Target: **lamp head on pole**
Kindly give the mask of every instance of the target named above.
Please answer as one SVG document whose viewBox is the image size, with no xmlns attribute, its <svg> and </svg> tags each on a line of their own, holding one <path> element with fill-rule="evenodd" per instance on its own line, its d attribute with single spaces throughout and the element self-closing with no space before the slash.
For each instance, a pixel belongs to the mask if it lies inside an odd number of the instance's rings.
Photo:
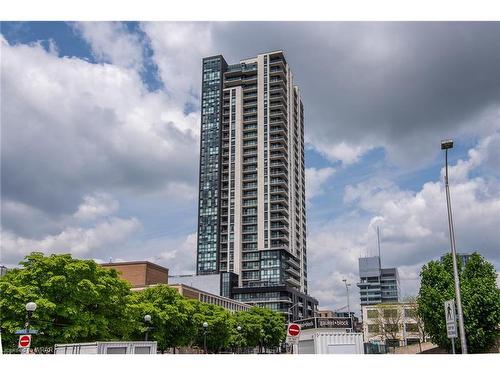
<svg viewBox="0 0 500 375">
<path fill-rule="evenodd" d="M 149 314 L 144 316 L 144 320 L 146 323 L 150 323 L 151 321 L 151 317 Z"/>
<path fill-rule="evenodd" d="M 34 312 L 36 310 L 37 306 L 35 302 L 28 302 L 25 307 L 26 309 L 26 311 L 30 312 Z"/>
<path fill-rule="evenodd" d="M 202 326 L 203 324 L 203 328 L 205 328 L 205 330 L 208 326 L 208 323 L 207 322 L 203 322 Z"/>
<path fill-rule="evenodd" d="M 447 140 L 442 140 L 441 143 L 441 148 L 442 150 L 449 149 L 453 148 L 453 140 L 449 139 Z"/>
<path fill-rule="evenodd" d="M 242 327 L 241 329 L 241 326 L 237 326 L 237 331 L 241 331 Z"/>
</svg>

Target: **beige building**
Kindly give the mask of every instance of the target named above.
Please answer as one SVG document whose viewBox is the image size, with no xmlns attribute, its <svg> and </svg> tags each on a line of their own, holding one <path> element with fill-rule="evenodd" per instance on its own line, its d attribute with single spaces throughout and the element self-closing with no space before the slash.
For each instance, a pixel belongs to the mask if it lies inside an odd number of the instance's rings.
<svg viewBox="0 0 500 375">
<path fill-rule="evenodd" d="M 333 311 L 331 310 L 319 310 L 318 309 L 317 314 L 318 317 L 327 318 L 335 317 L 335 315 Z"/>
<path fill-rule="evenodd" d="M 423 329 L 423 325 L 416 313 L 416 305 L 408 303 L 386 303 L 372 306 L 362 306 L 363 324 L 363 334 L 365 342 L 375 343 L 379 343 L 394 347 L 415 344 L 424 341 Z"/>
</svg>

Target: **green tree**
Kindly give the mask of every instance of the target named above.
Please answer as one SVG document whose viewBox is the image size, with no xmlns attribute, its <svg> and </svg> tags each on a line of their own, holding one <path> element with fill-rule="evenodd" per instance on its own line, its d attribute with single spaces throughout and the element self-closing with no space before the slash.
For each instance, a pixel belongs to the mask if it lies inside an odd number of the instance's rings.
<svg viewBox="0 0 500 375">
<path fill-rule="evenodd" d="M 21 262 L 22 268 L 12 270 L 0 279 L 0 317 L 3 345 L 7 348 L 17 348 L 17 336 L 14 331 L 22 328 L 26 319 L 25 303 L 32 301 L 38 304 L 32 318 L 32 328 L 41 331 L 33 340 L 33 347 L 51 347 L 57 343 L 64 343 L 100 340 L 121 339 L 129 334 L 135 326 L 128 313 L 127 306 L 130 296 L 130 287 L 127 282 L 120 280 L 116 271 L 103 268 L 91 260 L 74 260 L 70 254 L 45 256 L 41 253 L 33 252 Z"/>
<path fill-rule="evenodd" d="M 500 290 L 496 284 L 496 274 L 494 266 L 477 253 L 473 253 L 463 268 L 461 262 L 457 259 L 459 274 L 464 322 L 469 353 L 479 353 L 484 352 L 491 348 L 499 337 L 500 313 Z M 446 334 L 446 326 L 444 312 L 444 301 L 455 298 L 452 259 L 451 255 L 447 254 L 441 261 L 432 261 L 423 266 L 421 273 L 421 285 L 418 298 L 418 313 L 422 318 L 426 332 L 434 343 L 449 350 L 451 347 L 451 343 Z M 460 340 L 455 340 L 459 351 L 460 349 Z"/>
<path fill-rule="evenodd" d="M 241 327 L 240 332 L 232 332 L 237 336 L 233 340 L 237 342 L 236 346 L 243 349 L 246 348 L 254 348 L 258 346 L 260 342 L 262 325 L 262 318 L 258 314 L 254 312 L 256 310 L 242 311 L 234 313 L 234 324 Z"/>
<path fill-rule="evenodd" d="M 277 348 L 284 340 L 286 335 L 285 320 L 284 316 L 281 313 L 273 311 L 267 308 L 256 307 L 254 306 L 249 310 L 249 314 L 253 315 L 259 318 L 261 327 L 263 334 L 260 338 L 262 345 L 266 348 Z"/>
<path fill-rule="evenodd" d="M 152 328 L 149 335 L 150 340 L 157 341 L 159 350 L 163 352 L 168 348 L 174 348 L 189 345 L 195 337 L 196 329 L 192 318 L 195 312 L 195 306 L 189 301 L 180 295 L 175 289 L 165 285 L 156 285 L 134 293 L 129 306 L 130 314 L 134 320 L 141 323 L 133 333 L 133 337 L 138 338 L 142 337 L 146 328 L 147 328 L 143 320 L 144 315 L 149 314 L 152 319 L 151 324 Z"/>
<path fill-rule="evenodd" d="M 196 300 L 189 300 L 189 302 L 193 307 L 194 311 L 193 318 L 193 322 L 196 328 L 196 333 L 194 343 L 196 345 L 200 348 L 204 348 L 204 339 L 206 334 L 207 351 L 217 353 L 223 349 L 229 347 L 232 328 L 234 325 L 234 321 L 229 311 L 217 305 L 200 302 Z M 202 327 L 204 322 L 208 323 L 207 328 Z"/>
</svg>

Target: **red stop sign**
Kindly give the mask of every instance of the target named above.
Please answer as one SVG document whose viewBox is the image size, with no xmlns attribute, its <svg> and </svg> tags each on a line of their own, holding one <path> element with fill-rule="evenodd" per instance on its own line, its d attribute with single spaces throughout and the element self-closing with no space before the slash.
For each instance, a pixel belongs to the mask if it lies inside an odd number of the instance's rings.
<svg viewBox="0 0 500 375">
<path fill-rule="evenodd" d="M 288 327 L 288 334 L 291 336 L 297 336 L 299 335 L 301 330 L 300 325 L 296 324 L 290 324 Z"/>
<path fill-rule="evenodd" d="M 30 346 L 31 336 L 29 335 L 22 335 L 19 337 L 19 341 L 18 346 L 21 348 L 25 348 Z"/>
</svg>

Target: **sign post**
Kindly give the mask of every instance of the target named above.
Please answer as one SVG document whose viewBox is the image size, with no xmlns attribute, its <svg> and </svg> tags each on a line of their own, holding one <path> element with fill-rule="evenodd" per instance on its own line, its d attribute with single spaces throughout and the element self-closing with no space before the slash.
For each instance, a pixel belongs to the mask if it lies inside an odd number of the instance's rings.
<svg viewBox="0 0 500 375">
<path fill-rule="evenodd" d="M 452 353 L 455 354 L 455 338 L 458 338 L 457 332 L 456 317 L 456 313 L 455 300 L 454 299 L 445 301 L 444 305 L 446 325 L 447 329 L 447 337 L 451 339 L 452 347 Z"/>
<path fill-rule="evenodd" d="M 292 349 L 292 354 L 294 350 L 293 351 L 294 346 L 298 345 L 298 342 L 299 336 L 301 332 L 301 328 L 300 324 L 292 323 L 288 325 L 287 332 L 287 337 L 286 342 L 291 345 Z"/>
<path fill-rule="evenodd" d="M 29 352 L 29 350 L 31 342 L 31 335 L 20 335 L 19 338 L 18 344 L 18 348 L 21 349 L 21 353 L 24 354 L 30 353 Z"/>
</svg>

